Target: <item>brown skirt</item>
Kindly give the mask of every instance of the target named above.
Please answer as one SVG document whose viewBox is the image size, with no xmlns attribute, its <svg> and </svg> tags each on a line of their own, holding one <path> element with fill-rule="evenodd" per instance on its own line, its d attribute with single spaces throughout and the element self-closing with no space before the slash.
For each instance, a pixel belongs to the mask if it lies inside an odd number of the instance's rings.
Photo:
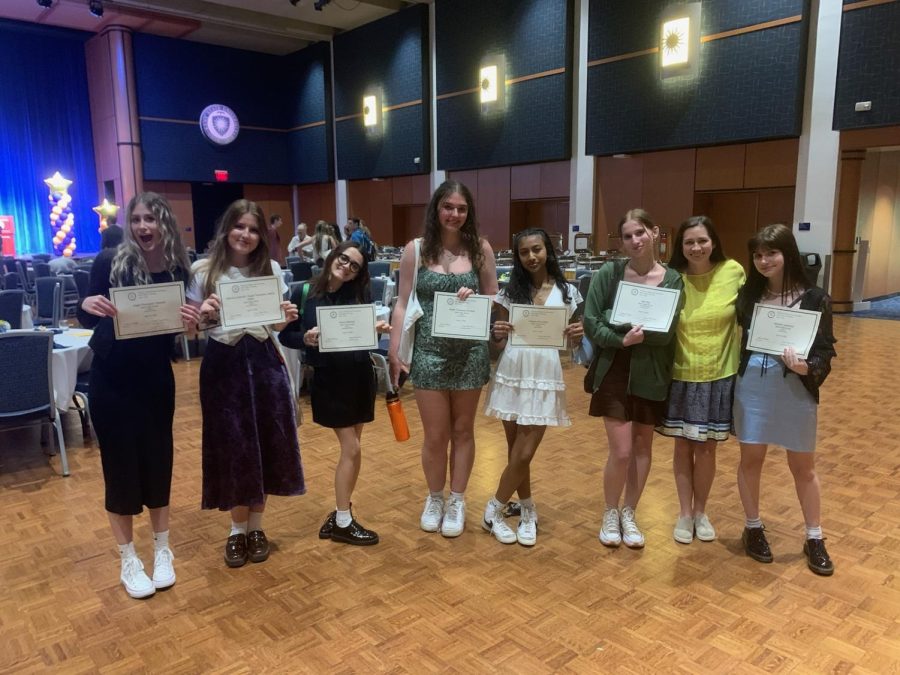
<svg viewBox="0 0 900 675">
<path fill-rule="evenodd" d="M 650 400 L 627 394 L 630 366 L 631 352 L 628 348 L 618 350 L 610 367 L 599 387 L 592 395 L 588 414 L 597 417 L 606 417 L 655 426 L 661 423 L 666 410 L 666 402 Z"/>
</svg>

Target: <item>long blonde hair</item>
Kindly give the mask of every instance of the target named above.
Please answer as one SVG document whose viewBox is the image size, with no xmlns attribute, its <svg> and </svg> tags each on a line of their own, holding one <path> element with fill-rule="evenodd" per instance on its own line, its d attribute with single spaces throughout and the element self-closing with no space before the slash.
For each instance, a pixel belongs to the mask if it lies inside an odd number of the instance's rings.
<svg viewBox="0 0 900 675">
<path fill-rule="evenodd" d="M 272 274 L 266 220 L 262 210 L 256 203 L 245 199 L 240 199 L 231 203 L 219 220 L 215 236 L 210 246 L 209 256 L 196 269 L 206 271 L 204 298 L 215 292 L 216 285 L 221 276 L 232 266 L 229 257 L 230 248 L 228 242 L 228 235 L 242 217 L 249 213 L 256 219 L 259 244 L 249 256 L 247 268 L 249 277 L 268 276 Z"/>
<path fill-rule="evenodd" d="M 169 203 L 163 196 L 153 192 L 143 192 L 132 198 L 127 206 L 123 231 L 123 239 L 112 262 L 110 277 L 111 286 L 145 285 L 153 283 L 152 276 L 143 253 L 133 234 L 131 224 L 132 214 L 137 205 L 142 204 L 154 215 L 160 230 L 165 269 L 174 277 L 184 281 L 186 285 L 190 283 L 190 263 L 178 229 L 176 220 Z"/>
</svg>

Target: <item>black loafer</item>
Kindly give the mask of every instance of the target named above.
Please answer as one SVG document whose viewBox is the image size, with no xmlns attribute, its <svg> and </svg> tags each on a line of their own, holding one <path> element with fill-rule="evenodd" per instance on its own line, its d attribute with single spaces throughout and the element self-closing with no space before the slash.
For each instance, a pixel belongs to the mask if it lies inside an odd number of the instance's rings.
<svg viewBox="0 0 900 675">
<path fill-rule="evenodd" d="M 764 533 L 764 527 L 754 528 L 749 528 L 745 527 L 742 537 L 743 546 L 748 556 L 762 563 L 773 563 L 773 556 Z"/>
<path fill-rule="evenodd" d="M 808 566 L 811 571 L 819 575 L 826 576 L 831 576 L 834 572 L 834 566 L 826 550 L 823 539 L 808 539 L 804 544 L 803 551 L 807 558 Z"/>
<path fill-rule="evenodd" d="M 330 539 L 335 525 L 336 512 L 332 511 L 327 517 L 320 529 L 318 535 L 319 539 Z"/>
<path fill-rule="evenodd" d="M 502 510 L 502 514 L 504 518 L 515 518 L 521 516 L 521 503 L 514 501 L 509 501 Z"/>
<path fill-rule="evenodd" d="M 331 540 L 336 542 L 362 546 L 373 545 L 379 543 L 379 537 L 375 532 L 366 529 L 353 519 L 347 527 L 340 527 L 335 524 L 331 534 Z"/>
<path fill-rule="evenodd" d="M 262 530 L 253 530 L 247 536 L 247 541 L 248 557 L 251 562 L 257 563 L 265 561 L 269 556 L 269 545 L 266 536 Z"/>
<path fill-rule="evenodd" d="M 228 537 L 225 549 L 224 559 L 228 567 L 234 568 L 242 566 L 248 561 L 247 536 L 244 534 L 235 534 Z"/>
</svg>

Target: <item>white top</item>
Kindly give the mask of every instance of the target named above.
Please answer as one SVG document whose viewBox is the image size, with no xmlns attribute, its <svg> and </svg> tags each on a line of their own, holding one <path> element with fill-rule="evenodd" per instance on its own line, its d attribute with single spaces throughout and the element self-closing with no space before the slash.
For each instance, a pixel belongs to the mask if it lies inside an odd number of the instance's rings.
<svg viewBox="0 0 900 675">
<path fill-rule="evenodd" d="M 210 328 L 207 332 L 209 337 L 223 344 L 236 345 L 244 335 L 249 335 L 260 341 L 264 341 L 270 337 L 270 328 L 266 326 L 254 326 L 243 328 L 227 330 L 220 327 Z M 195 262 L 192 266 L 192 282 L 186 293 L 186 297 L 190 300 L 201 304 L 206 297 L 204 290 L 206 283 L 208 259 L 202 259 Z M 237 267 L 231 266 L 217 281 L 241 280 L 252 278 L 247 275 L 247 267 Z M 280 265 L 274 260 L 270 260 L 272 273 L 279 281 L 282 294 L 288 292 L 288 287 L 284 280 Z"/>
</svg>

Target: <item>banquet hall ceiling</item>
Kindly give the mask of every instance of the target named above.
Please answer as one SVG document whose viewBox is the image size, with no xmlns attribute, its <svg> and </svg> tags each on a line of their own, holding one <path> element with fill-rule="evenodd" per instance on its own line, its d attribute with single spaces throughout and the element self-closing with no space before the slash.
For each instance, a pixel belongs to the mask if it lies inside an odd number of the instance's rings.
<svg viewBox="0 0 900 675">
<path fill-rule="evenodd" d="M 0 5 L 0 18 L 4 18 L 94 32 L 98 32 L 111 25 L 123 25 L 140 32 L 274 54 L 287 54 L 319 41 L 331 39 L 334 35 L 384 17 L 407 6 L 429 0 L 329 0 L 320 11 L 314 8 L 315 0 L 298 0 L 295 7 L 290 0 L 101 0 L 104 9 L 102 17 L 96 17 L 89 10 L 89 0 L 53 0 L 50 8 L 41 7 L 36 0 L 1 0 Z"/>
</svg>

